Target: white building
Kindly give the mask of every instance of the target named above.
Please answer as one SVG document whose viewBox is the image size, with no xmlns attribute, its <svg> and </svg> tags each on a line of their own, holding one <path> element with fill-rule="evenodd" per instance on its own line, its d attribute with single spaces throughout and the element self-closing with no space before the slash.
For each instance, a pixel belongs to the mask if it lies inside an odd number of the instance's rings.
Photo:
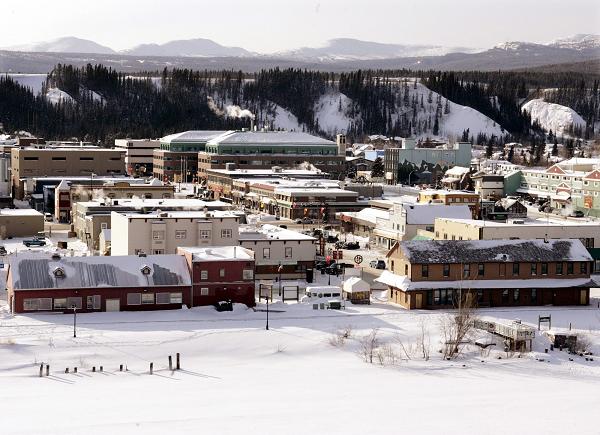
<svg viewBox="0 0 600 435">
<path fill-rule="evenodd" d="M 127 173 L 132 174 L 139 172 L 149 175 L 153 174 L 153 150 L 160 148 L 160 140 L 156 139 L 115 139 L 115 148 L 125 150 L 125 161 Z"/>
<path fill-rule="evenodd" d="M 127 212 L 123 213 L 111 212 L 111 255 L 129 255 L 143 252 L 147 254 L 171 254 L 176 252 L 178 246 L 228 246 L 238 244 L 240 216 L 228 211 L 211 211 L 203 212 L 181 211 L 159 212 L 146 213 Z"/>
<path fill-rule="evenodd" d="M 281 277 L 285 279 L 296 278 L 305 278 L 306 270 L 314 267 L 317 245 L 317 240 L 313 237 L 294 231 L 267 224 L 261 227 L 247 226 L 240 228 L 239 237 L 239 244 L 243 247 L 254 251 L 255 255 L 256 273 L 256 278 L 273 278 L 279 274 L 279 268 L 281 265 Z"/>
</svg>

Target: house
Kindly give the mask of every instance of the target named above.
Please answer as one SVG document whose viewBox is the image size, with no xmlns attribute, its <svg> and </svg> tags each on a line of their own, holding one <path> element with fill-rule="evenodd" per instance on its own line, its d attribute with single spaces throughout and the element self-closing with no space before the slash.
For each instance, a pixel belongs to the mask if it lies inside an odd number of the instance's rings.
<svg viewBox="0 0 600 435">
<path fill-rule="evenodd" d="M 8 301 L 12 313 L 28 313 L 44 311 L 65 312 L 73 312 L 73 307 L 79 312 L 114 311 L 139 311 L 182 308 L 191 291 L 191 281 L 185 257 L 178 255 L 143 256 L 105 256 L 67 257 L 57 254 L 26 252 L 10 259 L 7 277 L 7 287 Z"/>
<path fill-rule="evenodd" d="M 343 292 L 342 293 L 344 300 L 348 300 L 355 304 L 370 304 L 370 293 L 371 289 L 368 283 L 360 278 L 355 276 L 353 276 L 344 281 L 342 288 Z"/>
<path fill-rule="evenodd" d="M 464 304 L 477 307 L 563 305 L 587 305 L 589 301 L 589 288 L 597 285 L 590 277 L 593 262 L 592 257 L 580 240 L 546 240 L 412 241 L 399 242 L 388 254 L 389 271 L 384 271 L 376 281 L 388 285 L 389 300 L 408 309 L 429 309 L 453 307 Z"/>
<path fill-rule="evenodd" d="M 239 246 L 220 246 L 216 247 L 181 247 L 177 249 L 177 253 L 185 257 L 192 277 L 192 295 L 190 303 L 190 307 L 210 305 L 220 301 L 230 300 L 235 303 L 242 303 L 250 307 L 255 306 L 254 252 Z"/>
<path fill-rule="evenodd" d="M 467 189 L 471 188 L 471 183 L 470 168 L 458 166 L 454 166 L 446 171 L 441 181 L 442 186 L 447 189 L 453 189 L 460 190 Z"/>
</svg>

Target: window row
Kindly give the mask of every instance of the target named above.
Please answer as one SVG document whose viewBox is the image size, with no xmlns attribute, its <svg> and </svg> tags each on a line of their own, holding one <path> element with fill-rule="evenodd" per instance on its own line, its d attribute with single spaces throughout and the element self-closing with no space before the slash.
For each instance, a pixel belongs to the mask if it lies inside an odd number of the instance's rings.
<svg viewBox="0 0 600 435">
<path fill-rule="evenodd" d="M 530 276 L 547 275 L 549 271 L 549 263 L 546 262 L 542 263 L 530 263 Z M 471 264 L 462 264 L 462 278 L 468 278 L 471 276 Z M 486 263 L 477 263 L 477 276 L 481 277 L 485 276 L 486 267 Z M 555 263 L 555 275 L 564 275 L 564 263 L 560 262 Z M 520 275 L 521 267 L 521 263 L 512 263 L 512 275 L 516 276 Z M 574 262 L 566 262 L 566 271 L 567 275 L 573 275 L 575 270 Z M 421 266 L 421 277 L 425 278 L 429 277 L 429 265 L 425 264 Z M 579 262 L 579 273 L 586 274 L 588 271 L 587 262 Z M 443 277 L 450 277 L 450 264 L 444 264 L 442 273 Z M 505 276 L 506 272 L 506 263 L 499 263 L 499 276 Z M 407 273 L 408 265 L 405 266 L 405 274 Z"/>
<path fill-rule="evenodd" d="M 136 305 L 159 304 L 178 304 L 183 303 L 182 294 L 181 292 L 162 292 L 158 293 L 127 293 L 127 305 Z"/>
</svg>

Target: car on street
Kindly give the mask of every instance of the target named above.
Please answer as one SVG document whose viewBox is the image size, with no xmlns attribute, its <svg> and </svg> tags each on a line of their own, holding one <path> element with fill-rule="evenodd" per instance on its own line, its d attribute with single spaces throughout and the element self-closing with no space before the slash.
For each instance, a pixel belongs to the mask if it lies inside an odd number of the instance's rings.
<svg viewBox="0 0 600 435">
<path fill-rule="evenodd" d="M 44 218 L 46 222 L 53 222 L 53 215 L 50 213 L 44 213 Z"/>
<path fill-rule="evenodd" d="M 23 240 L 23 244 L 27 247 L 34 246 L 45 246 L 47 241 L 43 238 L 39 237 L 34 237 L 32 238 Z"/>
<path fill-rule="evenodd" d="M 386 268 L 386 264 L 384 260 L 379 259 L 377 260 L 373 260 L 369 262 L 370 267 L 377 269 L 385 270 Z"/>
<path fill-rule="evenodd" d="M 359 242 L 348 242 L 344 243 L 343 249 L 351 250 L 355 250 L 360 249 L 360 247 Z"/>
<path fill-rule="evenodd" d="M 0 245 L 0 255 L 7 255 L 7 251 L 4 245 Z"/>
<path fill-rule="evenodd" d="M 584 213 L 582 211 L 578 210 L 574 211 L 569 214 L 569 217 L 581 218 L 584 217 Z"/>
</svg>

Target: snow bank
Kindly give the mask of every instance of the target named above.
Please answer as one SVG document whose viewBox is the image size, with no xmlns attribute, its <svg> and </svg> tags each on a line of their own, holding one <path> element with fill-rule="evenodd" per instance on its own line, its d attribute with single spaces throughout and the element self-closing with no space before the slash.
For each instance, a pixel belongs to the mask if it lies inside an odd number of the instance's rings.
<svg viewBox="0 0 600 435">
<path fill-rule="evenodd" d="M 58 104 L 64 102 L 74 102 L 73 98 L 67 93 L 57 88 L 49 88 L 46 93 L 46 98 L 50 103 L 54 104 Z"/>
<path fill-rule="evenodd" d="M 577 125 L 585 127 L 586 123 L 580 115 L 571 108 L 561 105 L 547 102 L 542 99 L 534 99 L 522 105 L 522 110 L 530 113 L 532 122 L 537 121 L 547 131 L 551 130 L 556 133 L 563 133 L 572 125 Z"/>
</svg>

